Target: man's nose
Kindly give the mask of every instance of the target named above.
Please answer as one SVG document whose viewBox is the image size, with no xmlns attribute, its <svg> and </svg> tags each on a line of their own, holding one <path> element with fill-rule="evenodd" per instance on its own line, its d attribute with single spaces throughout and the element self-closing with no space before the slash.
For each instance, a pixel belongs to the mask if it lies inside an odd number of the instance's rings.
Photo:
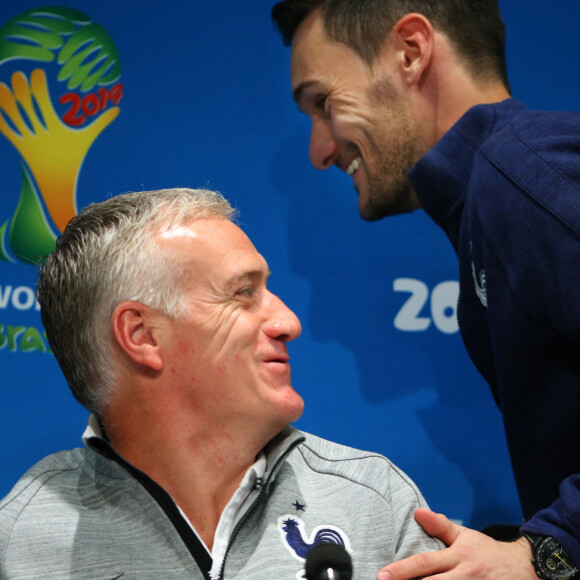
<svg viewBox="0 0 580 580">
<path fill-rule="evenodd" d="M 267 297 L 269 314 L 268 319 L 264 327 L 266 332 L 270 337 L 287 342 L 296 338 L 301 334 L 301 324 L 298 318 L 293 311 L 288 308 L 282 300 L 267 290 Z"/>
<path fill-rule="evenodd" d="M 332 134 L 331 128 L 326 120 L 314 118 L 312 122 L 311 134 L 309 152 L 310 160 L 314 167 L 320 170 L 328 169 L 334 162 L 338 148 L 335 140 Z"/>
</svg>

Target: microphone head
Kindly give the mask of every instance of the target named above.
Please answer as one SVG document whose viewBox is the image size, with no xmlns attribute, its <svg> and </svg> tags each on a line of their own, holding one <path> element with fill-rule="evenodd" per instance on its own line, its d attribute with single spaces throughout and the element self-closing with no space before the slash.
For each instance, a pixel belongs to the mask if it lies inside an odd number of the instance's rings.
<svg viewBox="0 0 580 580">
<path fill-rule="evenodd" d="M 305 571 L 307 580 L 322 580 L 328 578 L 335 578 L 341 580 L 351 580 L 353 570 L 351 557 L 342 546 L 333 543 L 324 542 L 315 545 L 307 554 L 305 565 Z M 329 569 L 336 574 L 333 576 L 328 574 Z"/>
</svg>

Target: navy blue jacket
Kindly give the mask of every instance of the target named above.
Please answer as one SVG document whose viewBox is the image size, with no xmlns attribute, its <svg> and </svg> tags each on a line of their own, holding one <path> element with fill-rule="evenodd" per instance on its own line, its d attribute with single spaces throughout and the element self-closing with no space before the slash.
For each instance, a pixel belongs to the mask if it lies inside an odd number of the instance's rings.
<svg viewBox="0 0 580 580">
<path fill-rule="evenodd" d="M 460 288 L 458 317 L 461 334 L 469 355 L 490 386 L 502 413 L 515 479 L 528 531 L 555 536 L 580 565 L 580 474 L 580 441 L 580 113 L 532 112 L 513 99 L 498 104 L 477 106 L 467 112 L 409 173 L 422 207 L 447 234 L 458 255 Z"/>
</svg>

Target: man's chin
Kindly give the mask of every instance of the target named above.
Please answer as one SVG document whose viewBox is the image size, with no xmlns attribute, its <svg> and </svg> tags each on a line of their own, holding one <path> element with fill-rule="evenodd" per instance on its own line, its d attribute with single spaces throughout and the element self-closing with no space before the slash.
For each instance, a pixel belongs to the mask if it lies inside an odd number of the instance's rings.
<svg viewBox="0 0 580 580">
<path fill-rule="evenodd" d="M 394 215 L 391 211 L 387 211 L 387 208 L 378 207 L 372 204 L 368 203 L 361 203 L 361 198 L 359 197 L 358 211 L 360 216 L 363 220 L 371 222 L 380 220 L 387 216 Z"/>
<path fill-rule="evenodd" d="M 402 194 L 385 199 L 384 198 L 377 201 L 359 196 L 358 203 L 359 216 L 366 221 L 377 221 L 387 217 L 410 213 L 420 208 L 419 203 L 414 191 L 407 191 Z"/>
</svg>

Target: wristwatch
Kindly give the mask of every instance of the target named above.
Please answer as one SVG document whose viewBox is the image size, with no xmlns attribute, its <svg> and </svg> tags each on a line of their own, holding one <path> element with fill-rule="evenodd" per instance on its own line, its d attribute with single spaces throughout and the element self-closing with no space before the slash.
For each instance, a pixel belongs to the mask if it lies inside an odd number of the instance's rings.
<svg viewBox="0 0 580 580">
<path fill-rule="evenodd" d="M 546 580 L 570 580 L 578 577 L 578 568 L 564 549 L 556 539 L 550 536 L 544 536 L 523 532 L 523 535 L 531 544 L 533 555 L 532 563 L 539 578 Z"/>
</svg>

